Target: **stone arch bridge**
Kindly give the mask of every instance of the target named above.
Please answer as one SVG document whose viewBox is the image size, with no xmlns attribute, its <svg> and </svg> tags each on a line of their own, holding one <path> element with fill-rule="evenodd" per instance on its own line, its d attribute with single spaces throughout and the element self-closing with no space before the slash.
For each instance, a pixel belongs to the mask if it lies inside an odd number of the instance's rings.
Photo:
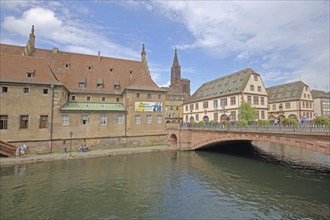
<svg viewBox="0 0 330 220">
<path fill-rule="evenodd" d="M 253 127 L 254 128 L 240 128 L 236 127 L 218 128 L 200 128 L 178 127 L 172 126 L 167 128 L 168 132 L 168 139 L 171 145 L 175 145 L 180 150 L 193 150 L 204 147 L 210 144 L 226 141 L 264 141 L 289 145 L 320 152 L 326 154 L 330 154 L 330 141 L 329 130 L 303 129 L 290 129 L 282 128 L 270 129 Z"/>
</svg>

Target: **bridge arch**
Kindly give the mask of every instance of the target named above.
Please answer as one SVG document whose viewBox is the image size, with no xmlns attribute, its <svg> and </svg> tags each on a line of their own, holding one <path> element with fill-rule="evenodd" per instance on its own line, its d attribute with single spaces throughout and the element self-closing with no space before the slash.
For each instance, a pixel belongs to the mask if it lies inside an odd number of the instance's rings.
<svg viewBox="0 0 330 220">
<path fill-rule="evenodd" d="M 206 134 L 202 135 L 206 138 L 197 138 L 191 142 L 190 150 L 194 150 L 205 147 L 205 146 L 217 143 L 225 142 L 240 141 L 246 141 L 250 142 L 255 141 L 264 141 L 279 144 L 294 146 L 317 151 L 329 154 L 330 146 L 329 144 L 322 143 L 318 143 L 319 136 L 316 140 L 304 140 L 300 137 L 295 138 L 291 136 L 286 136 L 274 134 L 269 136 L 270 135 L 246 134 L 248 133 L 242 134 L 236 133 L 228 133 L 224 135 L 218 135 L 210 136 L 206 137 Z"/>
<path fill-rule="evenodd" d="M 182 129 L 178 127 L 172 127 L 168 129 L 168 139 L 171 144 L 175 144 L 180 150 L 194 150 L 209 145 L 220 142 L 243 141 L 265 141 L 267 142 L 293 146 L 316 151 L 327 154 L 330 154 L 330 146 L 328 133 L 324 132 L 324 130 L 320 130 L 315 132 L 300 130 L 299 131 L 293 130 L 283 130 L 285 127 L 274 126 L 272 130 L 255 130 L 256 126 L 248 130 L 243 130 L 233 127 L 222 129 L 216 129 L 212 128 L 208 129 L 202 128 L 194 128 L 188 127 Z"/>
<path fill-rule="evenodd" d="M 195 144 L 192 146 L 192 150 L 194 150 L 202 148 L 212 144 L 224 142 L 244 141 L 248 142 L 252 142 L 254 139 L 250 137 L 242 137 L 233 135 L 229 135 L 231 136 L 219 137 L 213 138 L 208 140 L 199 142 Z M 256 138 L 255 140 L 257 140 Z"/>
<path fill-rule="evenodd" d="M 170 144 L 175 145 L 177 144 L 177 139 L 178 139 L 176 135 L 177 134 L 171 134 L 170 137 L 169 142 L 170 140 Z"/>
</svg>

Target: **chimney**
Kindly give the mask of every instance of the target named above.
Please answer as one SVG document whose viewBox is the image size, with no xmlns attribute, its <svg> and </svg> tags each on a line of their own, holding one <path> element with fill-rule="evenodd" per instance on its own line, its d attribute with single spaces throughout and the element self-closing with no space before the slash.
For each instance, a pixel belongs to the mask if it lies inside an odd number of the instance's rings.
<svg viewBox="0 0 330 220">
<path fill-rule="evenodd" d="M 98 61 L 99 63 L 101 59 L 100 55 L 100 51 L 98 51 Z"/>
<path fill-rule="evenodd" d="M 57 47 L 53 47 L 53 54 L 57 54 L 58 52 L 58 48 Z"/>
</svg>

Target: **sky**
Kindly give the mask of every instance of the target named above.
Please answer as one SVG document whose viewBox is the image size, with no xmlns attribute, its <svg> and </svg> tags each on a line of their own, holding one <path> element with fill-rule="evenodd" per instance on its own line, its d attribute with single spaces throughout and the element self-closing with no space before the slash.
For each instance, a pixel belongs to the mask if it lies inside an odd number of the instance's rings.
<svg viewBox="0 0 330 220">
<path fill-rule="evenodd" d="M 247 68 L 251 68 L 260 74 L 265 86 L 268 87 L 300 80 L 314 89 L 328 91 L 330 82 L 329 75 L 329 1 L 295 1 L 269 1 L 265 0 L 251 1 L 138 1 L 85 0 L 81 1 L 31 1 L 1 0 L 1 43 L 25 46 L 32 26 L 35 26 L 36 47 L 50 50 L 54 47 L 58 47 L 60 51 L 97 55 L 99 50 L 102 56 L 136 60 L 141 60 L 141 47 L 145 44 L 148 64 L 152 78 L 160 86 L 168 86 L 170 82 L 170 74 L 174 56 L 174 48 L 176 48 L 181 68 L 181 77 L 191 80 L 191 92 L 196 91 L 203 83 Z"/>
</svg>

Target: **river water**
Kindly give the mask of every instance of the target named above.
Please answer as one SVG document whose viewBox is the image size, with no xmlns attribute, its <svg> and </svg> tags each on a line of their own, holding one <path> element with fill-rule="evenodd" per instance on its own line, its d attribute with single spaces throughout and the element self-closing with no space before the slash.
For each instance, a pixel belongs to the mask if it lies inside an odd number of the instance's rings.
<svg viewBox="0 0 330 220">
<path fill-rule="evenodd" d="M 252 145 L 244 143 L 214 146 L 206 151 L 182 152 L 162 152 L 89 159 L 57 161 L 33 164 L 0 167 L 0 220 L 11 219 L 101 219 L 330 219 L 330 167 L 329 156 L 314 152 L 286 146 L 259 142 Z"/>
</svg>

